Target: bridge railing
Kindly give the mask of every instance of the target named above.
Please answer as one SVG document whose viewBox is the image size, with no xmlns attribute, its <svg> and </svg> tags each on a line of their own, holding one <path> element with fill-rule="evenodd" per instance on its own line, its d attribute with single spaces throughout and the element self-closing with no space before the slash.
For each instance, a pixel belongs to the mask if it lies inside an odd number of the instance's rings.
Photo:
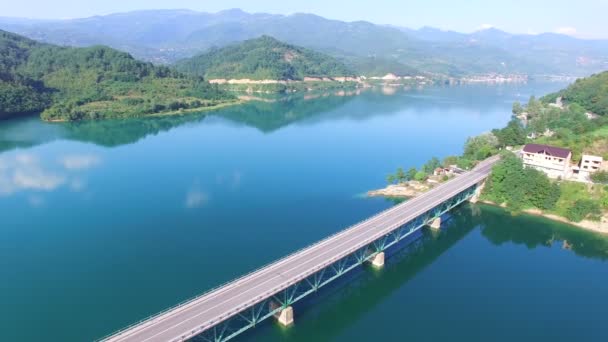
<svg viewBox="0 0 608 342">
<path fill-rule="evenodd" d="M 222 290 L 221 289 L 237 283 L 257 272 L 265 270 L 276 264 L 286 260 L 295 255 L 305 250 L 313 248 L 359 225 L 384 216 L 391 212 L 399 207 L 399 204 L 373 216 L 369 217 L 335 233 L 315 242 L 314 243 L 303 247 L 277 260 L 272 261 L 241 276 L 235 279 L 232 279 L 207 290 L 201 294 L 195 296 L 185 300 L 173 306 L 142 319 L 119 330 L 109 334 L 97 340 L 98 341 L 102 341 L 119 336 L 126 331 L 145 322 L 154 320 L 167 313 L 184 307 L 213 292 Z"/>
<path fill-rule="evenodd" d="M 191 331 L 186 335 L 182 336 L 181 339 L 185 340 L 204 332 L 204 331 L 213 327 L 225 320 L 236 315 L 249 307 L 253 307 L 265 299 L 270 297 L 274 294 L 284 290 L 302 281 L 313 274 L 333 264 L 354 253 L 361 248 L 357 246 L 348 249 L 340 255 L 327 260 L 325 266 L 318 266 L 308 272 L 311 274 L 305 274 L 292 278 L 288 283 L 279 285 L 252 299 L 248 302 L 241 305 L 215 318 L 211 321 Z M 378 241 L 383 234 L 376 234 L 379 236 L 370 236 L 362 245 L 371 245 L 374 241 Z M 404 237 L 419 229 L 426 224 L 424 219 L 420 221 L 417 227 L 411 229 Z M 426 213 L 432 211 L 430 209 L 421 213 L 410 221 L 418 221 L 418 219 L 426 215 Z M 440 213 L 442 214 L 465 200 L 464 198 L 454 205 Z M 402 224 L 396 224 L 389 227 L 388 230 L 394 230 Z M 463 192 L 463 190 L 453 192 L 452 198 Z M 368 259 L 375 254 L 370 254 L 366 259 Z M 473 194 L 471 193 L 467 198 Z"/>
</svg>

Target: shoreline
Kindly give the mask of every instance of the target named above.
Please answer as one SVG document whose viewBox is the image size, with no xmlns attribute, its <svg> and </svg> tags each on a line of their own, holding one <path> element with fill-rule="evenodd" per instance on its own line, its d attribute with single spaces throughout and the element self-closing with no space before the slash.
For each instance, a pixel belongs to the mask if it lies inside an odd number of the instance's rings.
<svg viewBox="0 0 608 342">
<path fill-rule="evenodd" d="M 140 118 L 153 117 L 174 116 L 192 113 L 199 112 L 206 112 L 224 108 L 243 104 L 248 101 L 243 99 L 238 99 L 238 100 L 227 102 L 222 103 L 212 106 L 195 108 L 185 109 L 175 111 L 159 113 L 151 114 L 143 116 Z"/>
<path fill-rule="evenodd" d="M 549 213 L 546 213 L 539 209 L 524 209 L 521 213 L 533 216 L 542 217 L 555 222 L 566 224 L 572 227 L 605 235 L 608 235 L 608 218 L 602 217 L 601 221 L 599 222 L 584 220 L 580 222 L 573 222 L 564 217 Z M 399 184 L 397 185 L 389 185 L 385 188 L 367 191 L 367 197 L 370 198 L 375 197 L 394 198 L 411 199 L 429 190 L 428 186 L 426 190 L 416 189 L 408 185 Z M 506 205 L 500 205 L 491 201 L 481 199 L 477 202 L 487 205 L 507 209 Z"/>
<path fill-rule="evenodd" d="M 409 199 L 417 196 L 431 189 L 431 187 L 422 183 L 409 181 L 408 183 L 392 184 L 387 186 L 381 189 L 371 190 L 366 193 L 368 197 L 381 197 L 400 198 Z"/>
<path fill-rule="evenodd" d="M 69 122 L 90 121 L 113 120 L 133 119 L 140 118 L 156 117 L 173 116 L 183 115 L 192 113 L 201 112 L 206 112 L 221 109 L 232 106 L 244 104 L 248 100 L 244 99 L 238 99 L 238 100 L 227 102 L 222 103 L 212 106 L 193 108 L 177 110 L 177 111 L 164 112 L 160 113 L 149 114 L 141 116 L 131 116 L 111 118 L 104 118 L 96 120 L 89 119 L 79 120 L 54 119 L 48 120 L 40 117 L 40 120 L 45 122 L 52 123 L 64 123 Z"/>
<path fill-rule="evenodd" d="M 569 225 L 573 227 L 601 234 L 608 235 L 608 219 L 603 216 L 600 222 L 585 220 L 579 222 L 573 222 L 564 217 L 550 213 L 546 213 L 539 209 L 523 209 L 522 213 L 533 216 L 545 218 L 555 222 L 558 222 Z M 486 200 L 479 200 L 479 203 L 482 203 L 488 205 L 505 209 L 508 208 L 504 205 L 500 205 L 494 202 Z"/>
</svg>

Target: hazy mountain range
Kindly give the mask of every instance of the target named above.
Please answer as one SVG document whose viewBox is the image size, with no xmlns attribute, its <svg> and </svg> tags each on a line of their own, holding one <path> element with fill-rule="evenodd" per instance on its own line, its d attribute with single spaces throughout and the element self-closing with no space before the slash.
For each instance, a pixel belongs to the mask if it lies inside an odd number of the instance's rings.
<svg viewBox="0 0 608 342">
<path fill-rule="evenodd" d="M 363 21 L 349 22 L 328 19 L 311 14 L 282 15 L 258 13 L 253 14 L 234 9 L 215 13 L 205 13 L 186 10 L 155 10 L 121 13 L 80 19 L 58 20 L 34 20 L 18 18 L 0 18 L 0 28 L 42 41 L 62 45 L 84 46 L 102 44 L 131 53 L 136 57 L 157 63 L 169 63 L 198 54 L 212 48 L 265 35 L 271 36 L 285 42 L 326 53 L 341 59 L 356 70 L 358 66 L 366 66 L 375 73 L 415 71 L 422 73 L 455 76 L 495 73 L 519 73 L 533 75 L 563 75 L 582 76 L 608 69 L 608 40 L 583 40 L 563 35 L 546 33 L 537 35 L 510 34 L 496 29 L 489 29 L 468 34 L 425 27 L 417 30 L 375 24 Z"/>
</svg>

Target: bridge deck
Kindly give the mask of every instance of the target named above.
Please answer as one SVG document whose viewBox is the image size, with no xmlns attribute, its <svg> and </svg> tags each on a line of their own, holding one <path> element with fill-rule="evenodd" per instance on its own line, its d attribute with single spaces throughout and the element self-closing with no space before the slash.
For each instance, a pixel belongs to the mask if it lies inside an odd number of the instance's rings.
<svg viewBox="0 0 608 342">
<path fill-rule="evenodd" d="M 109 337 L 106 341 L 118 342 L 133 341 L 178 341 L 189 338 L 214 325 L 275 294 L 306 277 L 387 234 L 466 189 L 480 182 L 487 177 L 493 165 L 499 158 L 494 157 L 479 164 L 476 168 L 449 181 L 409 201 L 391 208 L 317 243 L 217 289 L 182 306 L 175 308 Z"/>
</svg>

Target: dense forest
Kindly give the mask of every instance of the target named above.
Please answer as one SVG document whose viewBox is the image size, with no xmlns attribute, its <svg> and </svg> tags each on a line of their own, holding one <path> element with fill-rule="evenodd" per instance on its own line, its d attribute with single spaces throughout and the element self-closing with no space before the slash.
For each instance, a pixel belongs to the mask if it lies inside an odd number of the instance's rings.
<svg viewBox="0 0 608 342">
<path fill-rule="evenodd" d="M 280 80 L 301 80 L 305 77 L 326 77 L 351 76 L 356 74 L 340 61 L 327 55 L 303 48 L 283 43 L 269 36 L 262 37 L 245 41 L 241 43 L 221 48 L 212 49 L 208 52 L 189 59 L 182 60 L 176 64 L 177 69 L 185 73 L 192 74 L 210 79 L 248 79 L 261 80 L 265 79 Z"/>
<path fill-rule="evenodd" d="M 50 105 L 51 101 L 51 91 L 45 87 L 42 81 L 29 77 L 25 74 L 17 71 L 27 60 L 32 49 L 46 46 L 27 39 L 0 30 L 0 119 L 10 116 L 17 113 L 28 113 L 41 111 Z"/>
<path fill-rule="evenodd" d="M 200 109 L 232 100 L 232 96 L 207 83 L 201 77 L 189 77 L 166 67 L 161 67 L 138 61 L 128 54 L 103 46 L 80 48 L 61 47 L 39 43 L 5 31 L 0 31 L 0 119 L 31 112 L 42 112 L 41 117 L 46 120 L 74 120 L 130 117 L 192 109 Z"/>
</svg>

